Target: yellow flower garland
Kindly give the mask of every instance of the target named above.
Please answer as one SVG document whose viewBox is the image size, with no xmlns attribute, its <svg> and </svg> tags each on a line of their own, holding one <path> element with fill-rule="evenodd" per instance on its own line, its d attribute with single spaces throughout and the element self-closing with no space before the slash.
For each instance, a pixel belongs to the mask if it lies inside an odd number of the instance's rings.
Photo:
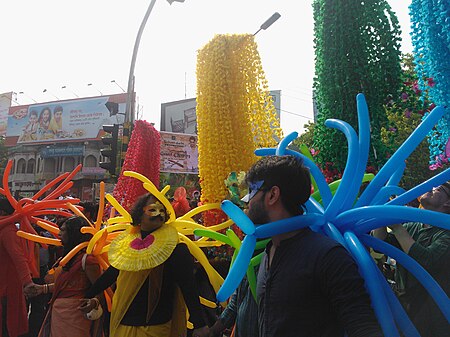
<svg viewBox="0 0 450 337">
<path fill-rule="evenodd" d="M 236 34 L 234 35 L 217 35 L 198 52 L 197 65 L 197 110 L 199 161 L 199 171 L 203 202 L 220 202 L 227 197 L 227 189 L 224 182 L 230 172 L 247 171 L 256 160 L 254 149 L 261 147 L 274 147 L 282 136 L 282 132 L 271 97 L 255 41 L 252 34 Z"/>
</svg>

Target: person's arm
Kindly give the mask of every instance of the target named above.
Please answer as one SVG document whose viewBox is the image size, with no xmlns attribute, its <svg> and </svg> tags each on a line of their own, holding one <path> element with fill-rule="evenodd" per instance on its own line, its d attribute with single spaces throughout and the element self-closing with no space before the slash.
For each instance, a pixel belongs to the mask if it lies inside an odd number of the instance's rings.
<svg viewBox="0 0 450 337">
<path fill-rule="evenodd" d="M 382 337 L 383 335 L 371 305 L 370 298 L 364 286 L 364 281 L 360 275 L 356 264 L 345 248 L 339 246 L 333 248 L 324 256 L 318 261 L 317 278 L 319 280 L 322 291 L 326 294 L 329 299 L 331 304 L 335 309 L 340 323 L 344 328 L 349 337 Z"/>
<path fill-rule="evenodd" d="M 3 231 L 1 238 L 2 238 L 2 243 L 10 257 L 13 262 L 15 268 L 19 277 L 19 281 L 20 281 L 23 287 L 33 284 L 30 270 L 28 265 L 28 261 L 21 247 L 20 239 L 17 235 L 14 229 L 5 228 Z"/>
<path fill-rule="evenodd" d="M 93 308 L 97 307 L 99 302 L 93 298 L 100 293 L 108 288 L 116 281 L 120 271 L 112 266 L 109 266 L 107 270 L 99 277 L 98 277 L 93 285 L 89 289 L 86 293 L 86 298 L 81 300 L 80 299 L 80 304 L 79 309 L 86 313 L 90 312 Z M 93 267 L 89 273 L 96 273 Z M 86 273 L 88 273 L 87 268 L 86 266 Z"/>
<path fill-rule="evenodd" d="M 87 256 L 86 262 L 85 273 L 92 285 L 96 284 L 96 282 L 101 276 L 101 270 L 99 265 L 93 261 L 94 257 L 92 256 Z M 99 299 L 95 296 L 91 296 L 86 299 L 82 299 L 80 305 L 79 309 L 85 313 L 89 313 L 93 309 L 98 307 L 100 303 Z M 101 289 L 97 294 L 102 292 Z M 103 283 L 107 285 L 107 282 Z M 108 277 L 111 279 L 111 276 Z"/>
<path fill-rule="evenodd" d="M 229 328 L 235 323 L 237 315 L 237 291 L 235 291 L 231 297 L 226 307 L 220 316 L 214 324 L 210 329 L 210 335 L 217 336 L 227 328 Z"/>
<path fill-rule="evenodd" d="M 185 244 L 178 244 L 168 261 L 174 277 L 175 282 L 179 286 L 182 293 L 190 315 L 189 321 L 193 324 L 195 329 L 206 326 L 199 298 L 197 287 L 194 278 L 194 265 L 193 258 Z M 194 335 L 196 334 L 194 329 Z"/>
<path fill-rule="evenodd" d="M 400 224 L 390 225 L 392 232 L 391 232 L 395 237 L 399 243 L 403 251 L 408 254 L 412 245 L 416 242 L 415 241 L 410 235 L 407 230 L 403 225 Z"/>
</svg>

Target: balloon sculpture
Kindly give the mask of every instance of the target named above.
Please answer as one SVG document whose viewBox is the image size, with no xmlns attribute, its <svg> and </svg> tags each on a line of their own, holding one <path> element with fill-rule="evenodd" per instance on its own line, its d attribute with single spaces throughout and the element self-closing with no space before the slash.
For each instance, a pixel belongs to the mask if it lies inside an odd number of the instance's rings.
<svg viewBox="0 0 450 337">
<path fill-rule="evenodd" d="M 258 240 L 309 226 L 314 230 L 319 231 L 341 243 L 352 254 L 358 265 L 371 297 L 375 313 L 386 336 L 400 336 L 397 327 L 407 336 L 420 336 L 367 251 L 365 245 L 394 258 L 407 269 L 424 285 L 450 323 L 450 300 L 442 289 L 426 270 L 406 254 L 394 247 L 366 234 L 373 229 L 401 222 L 418 221 L 450 230 L 450 215 L 426 210 L 404 207 L 406 203 L 450 179 L 450 170 L 445 171 L 408 191 L 398 187 L 405 166 L 404 161 L 422 140 L 443 114 L 445 109 L 437 106 L 381 169 L 358 199 L 359 188 L 363 180 L 369 151 L 370 130 L 368 109 L 364 96 L 359 93 L 357 101 L 359 137 L 349 124 L 340 120 L 330 119 L 325 122 L 327 126 L 343 132 L 348 142 L 348 154 L 347 163 L 342 180 L 333 195 L 322 174 L 313 161 L 303 154 L 287 149 L 287 145 L 297 137 L 297 133 L 292 133 L 282 140 L 277 148 L 258 149 L 255 153 L 260 156 L 289 154 L 301 157 L 308 168 L 320 192 L 321 203 L 312 196 L 306 204 L 307 212 L 303 215 L 269 223 L 256 227 L 240 208 L 229 201 L 222 202 L 222 209 L 242 230 L 246 235 L 228 275 L 217 295 L 218 301 L 223 301 L 229 297 L 238 286 L 248 268 Z M 392 194 L 398 195 L 395 199 L 388 201 Z"/>
</svg>

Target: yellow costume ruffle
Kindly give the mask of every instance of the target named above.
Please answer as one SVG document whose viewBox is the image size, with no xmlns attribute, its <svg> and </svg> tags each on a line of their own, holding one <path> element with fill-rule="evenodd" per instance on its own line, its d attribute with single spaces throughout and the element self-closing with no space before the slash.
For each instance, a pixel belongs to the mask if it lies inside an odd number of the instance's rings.
<svg viewBox="0 0 450 337">
<path fill-rule="evenodd" d="M 109 262 L 114 268 L 125 271 L 140 271 L 153 268 L 165 262 L 170 257 L 178 242 L 178 233 L 176 229 L 169 225 L 165 224 L 150 234 L 146 239 L 142 240 L 140 231 L 137 231 L 133 228 L 124 232 L 111 242 L 108 256 Z"/>
</svg>

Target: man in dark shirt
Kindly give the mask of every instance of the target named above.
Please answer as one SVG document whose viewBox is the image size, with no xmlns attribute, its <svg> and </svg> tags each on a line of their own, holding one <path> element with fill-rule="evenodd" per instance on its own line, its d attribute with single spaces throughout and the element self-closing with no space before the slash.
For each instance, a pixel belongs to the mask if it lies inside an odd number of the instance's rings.
<svg viewBox="0 0 450 337">
<path fill-rule="evenodd" d="M 281 336 L 286 337 L 293 336 L 300 337 L 329 336 L 370 337 L 383 336 L 370 304 L 370 299 L 364 287 L 364 282 L 353 259 L 341 245 L 333 240 L 307 228 L 274 236 L 268 245 L 259 270 L 257 288 L 259 331 L 261 337 Z M 302 205 L 309 199 L 311 187 L 310 174 L 299 159 L 292 156 L 270 156 L 263 158 L 253 165 L 246 176 L 246 180 L 250 187 L 250 193 L 242 200 L 248 203 L 248 216 L 257 225 L 268 223 L 303 214 Z"/>
</svg>

